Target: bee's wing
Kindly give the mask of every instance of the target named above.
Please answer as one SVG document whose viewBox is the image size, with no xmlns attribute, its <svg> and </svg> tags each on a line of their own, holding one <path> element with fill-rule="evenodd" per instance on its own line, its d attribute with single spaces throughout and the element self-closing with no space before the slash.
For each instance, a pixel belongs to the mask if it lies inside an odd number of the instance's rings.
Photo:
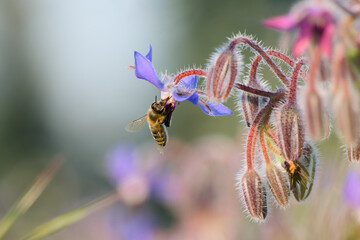
<svg viewBox="0 0 360 240">
<path fill-rule="evenodd" d="M 125 130 L 129 132 L 134 132 L 138 131 L 144 126 L 147 121 L 147 115 L 142 116 L 144 117 L 140 117 L 140 118 L 133 121 L 126 125 Z"/>
</svg>

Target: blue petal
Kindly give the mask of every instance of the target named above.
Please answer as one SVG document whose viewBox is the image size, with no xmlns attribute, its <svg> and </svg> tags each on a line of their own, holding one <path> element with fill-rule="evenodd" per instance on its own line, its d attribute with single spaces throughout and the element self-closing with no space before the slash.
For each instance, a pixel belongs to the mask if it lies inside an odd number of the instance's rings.
<svg viewBox="0 0 360 240">
<path fill-rule="evenodd" d="M 181 79 L 178 85 L 180 88 L 191 89 L 195 89 L 197 84 L 198 76 L 194 75 L 190 75 L 192 76 L 188 76 Z M 179 102 L 186 100 L 188 100 L 194 104 L 197 104 L 198 100 L 198 94 L 194 93 L 193 93 L 190 95 L 182 94 L 178 94 L 178 92 L 174 90 L 173 95 L 174 99 Z"/>
<path fill-rule="evenodd" d="M 181 79 L 179 83 L 180 84 L 189 89 L 193 89 L 195 88 L 197 84 L 198 76 L 196 75 L 189 75 L 191 76 L 187 76 Z"/>
<path fill-rule="evenodd" d="M 147 59 L 151 62 L 152 62 L 152 47 L 153 46 L 149 45 L 149 51 L 146 56 Z"/>
<path fill-rule="evenodd" d="M 197 93 L 193 93 L 187 100 L 196 105 L 197 104 L 198 104 L 199 97 Z"/>
<path fill-rule="evenodd" d="M 177 101 L 180 102 L 188 99 L 191 95 L 181 94 L 180 96 L 175 90 L 172 94 L 173 98 Z"/>
<path fill-rule="evenodd" d="M 193 93 L 189 95 L 185 94 L 181 94 L 179 95 L 175 90 L 172 94 L 173 98 L 178 102 L 179 102 L 183 101 L 188 100 L 194 104 L 197 104 L 198 102 L 198 95 L 197 93 Z"/>
<path fill-rule="evenodd" d="M 151 83 L 161 90 L 163 89 L 164 85 L 159 79 L 156 74 L 156 72 L 151 62 L 148 58 L 145 57 L 139 53 L 135 51 L 134 53 L 135 63 L 135 74 L 137 78 L 143 79 Z"/>
<path fill-rule="evenodd" d="M 207 106 L 200 102 L 198 102 L 199 107 L 201 108 L 203 112 L 211 116 L 219 116 L 228 115 L 232 114 L 232 111 L 222 104 L 220 103 L 210 102 L 212 103 L 207 103 Z"/>
</svg>

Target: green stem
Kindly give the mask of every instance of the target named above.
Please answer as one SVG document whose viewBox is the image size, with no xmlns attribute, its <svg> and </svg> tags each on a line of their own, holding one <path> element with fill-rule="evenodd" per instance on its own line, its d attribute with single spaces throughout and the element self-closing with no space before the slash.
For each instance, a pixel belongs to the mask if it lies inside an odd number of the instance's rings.
<svg viewBox="0 0 360 240">
<path fill-rule="evenodd" d="M 107 195 L 96 200 L 81 207 L 67 213 L 61 215 L 39 226 L 29 233 L 24 236 L 21 240 L 36 240 L 50 235 L 62 229 L 83 219 L 91 214 L 108 206 L 116 202 L 120 199 L 119 195 L 116 193 L 112 193 L 114 194 Z"/>
<path fill-rule="evenodd" d="M 27 212 L 27 211 L 39 197 L 43 192 L 53 178 L 55 174 L 58 170 L 64 161 L 64 158 L 61 154 L 53 159 L 50 163 L 42 172 L 37 178 L 33 184 L 27 192 L 16 202 L 14 204 L 3 217 L 0 222 L 0 239 L 2 239 L 10 229 L 18 218 Z"/>
</svg>

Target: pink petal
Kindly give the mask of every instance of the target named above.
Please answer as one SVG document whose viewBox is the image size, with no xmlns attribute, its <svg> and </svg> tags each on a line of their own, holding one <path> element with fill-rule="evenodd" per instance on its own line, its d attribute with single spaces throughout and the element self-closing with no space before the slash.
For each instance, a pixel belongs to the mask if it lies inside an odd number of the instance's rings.
<svg viewBox="0 0 360 240">
<path fill-rule="evenodd" d="M 292 51 L 294 56 L 297 57 L 301 55 L 308 46 L 312 38 L 312 33 L 310 29 L 308 28 L 304 28 L 306 29 L 301 29 L 297 38 L 294 43 Z"/>
<path fill-rule="evenodd" d="M 266 27 L 273 28 L 279 30 L 289 30 L 294 28 L 298 23 L 297 19 L 291 15 L 289 14 L 285 14 L 287 15 L 282 15 L 273 17 L 266 19 L 263 21 L 263 25 Z"/>
<path fill-rule="evenodd" d="M 324 28 L 323 33 L 320 40 L 320 47 L 322 51 L 327 58 L 330 58 L 332 50 L 332 40 L 335 28 L 334 24 L 326 24 L 328 25 Z"/>
</svg>

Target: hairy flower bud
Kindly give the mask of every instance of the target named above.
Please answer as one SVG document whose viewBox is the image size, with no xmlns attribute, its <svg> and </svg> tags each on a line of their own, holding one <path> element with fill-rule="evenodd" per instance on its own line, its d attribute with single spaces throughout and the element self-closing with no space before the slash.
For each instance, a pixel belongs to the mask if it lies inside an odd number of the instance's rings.
<svg viewBox="0 0 360 240">
<path fill-rule="evenodd" d="M 288 184 L 281 170 L 273 164 L 271 163 L 266 165 L 266 173 L 267 181 L 270 187 L 272 193 L 276 200 L 281 206 L 285 206 L 288 204 L 289 188 Z"/>
<path fill-rule="evenodd" d="M 289 104 L 284 104 L 280 109 L 277 114 L 276 124 L 278 137 L 278 142 L 282 153 L 286 160 L 289 161 L 295 160 L 301 155 L 303 147 L 304 141 L 304 130 L 302 121 L 300 113 L 297 107 Z"/>
<path fill-rule="evenodd" d="M 222 52 L 216 56 L 212 63 L 210 67 L 209 73 L 207 81 L 207 93 L 210 100 L 214 99 L 216 101 L 220 99 L 223 101 L 228 97 L 235 82 L 238 71 L 238 59 L 235 50 L 231 50 L 227 48 Z"/>
<path fill-rule="evenodd" d="M 328 136 L 329 130 L 329 123 L 328 118 L 324 111 L 321 98 L 315 88 L 311 90 L 309 88 L 305 95 L 305 119 L 308 132 L 309 136 L 312 140 L 320 140 Z"/>
<path fill-rule="evenodd" d="M 261 180 L 260 176 L 253 170 L 248 170 L 243 176 L 241 180 L 241 187 L 245 203 L 249 214 L 257 220 L 265 220 L 267 213 L 267 203 L 266 192 Z"/>
<path fill-rule="evenodd" d="M 338 88 L 340 89 L 336 89 L 333 98 L 333 111 L 335 119 L 336 126 L 338 131 L 344 139 L 345 143 L 349 146 L 355 143 L 358 138 L 359 129 L 358 124 L 359 126 L 358 99 L 357 94 L 351 91 L 347 91 L 342 87 Z"/>
<path fill-rule="evenodd" d="M 349 161 L 354 162 L 359 162 L 360 160 L 360 141 L 359 139 L 356 143 L 356 144 L 353 145 L 348 148 L 348 155 Z"/>
<path fill-rule="evenodd" d="M 268 102 L 268 98 L 263 97 L 247 92 L 244 91 L 241 96 L 241 105 L 246 123 L 248 127 L 250 127 L 260 109 Z M 255 81 L 250 81 L 248 85 L 253 88 L 263 90 L 262 86 L 259 83 Z"/>
<path fill-rule="evenodd" d="M 299 201 L 305 200 L 309 195 L 311 192 L 315 175 L 316 165 L 316 153 L 315 153 L 313 148 L 310 144 L 306 143 L 305 144 L 302 156 L 298 159 L 298 163 L 304 175 L 305 174 L 308 176 L 298 176 L 304 179 L 300 181 L 295 181 L 291 186 L 291 190 L 296 200 Z"/>
</svg>

